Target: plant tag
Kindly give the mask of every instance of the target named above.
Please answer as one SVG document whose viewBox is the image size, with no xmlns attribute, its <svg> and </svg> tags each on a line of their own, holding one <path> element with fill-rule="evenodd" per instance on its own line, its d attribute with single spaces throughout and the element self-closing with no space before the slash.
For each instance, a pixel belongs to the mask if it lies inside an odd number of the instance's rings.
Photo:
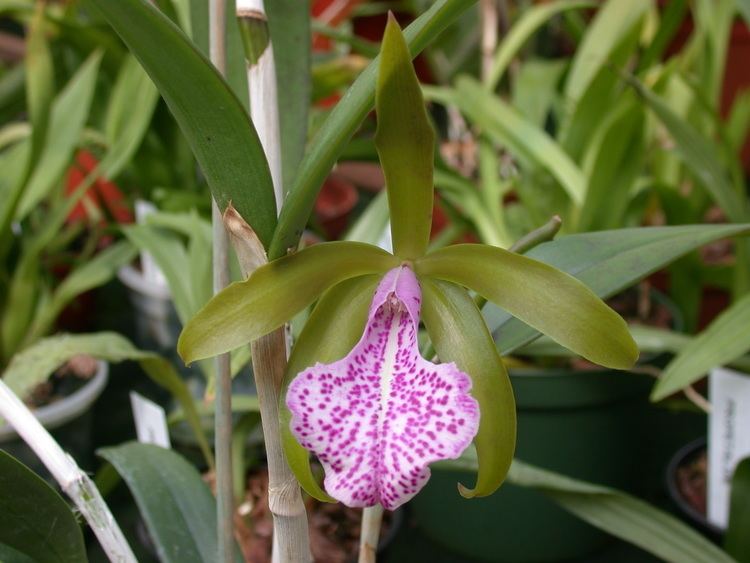
<svg viewBox="0 0 750 563">
<path fill-rule="evenodd" d="M 736 371 L 724 368 L 716 368 L 711 372 L 709 382 L 709 393 L 712 409 L 709 419 L 708 452 L 707 515 L 709 521 L 725 530 L 728 523 L 731 479 L 739 461 L 750 455 L 750 376 Z"/>
<path fill-rule="evenodd" d="M 138 442 L 157 445 L 168 449 L 171 448 L 166 416 L 164 409 L 152 401 L 135 392 L 130 392 L 131 403 L 136 429 Z"/>
</svg>

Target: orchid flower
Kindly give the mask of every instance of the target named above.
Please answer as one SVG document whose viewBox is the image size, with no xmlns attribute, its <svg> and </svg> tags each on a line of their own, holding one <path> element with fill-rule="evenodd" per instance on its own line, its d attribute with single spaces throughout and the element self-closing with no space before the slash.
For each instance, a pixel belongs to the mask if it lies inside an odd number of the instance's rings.
<svg viewBox="0 0 750 563">
<path fill-rule="evenodd" d="M 257 268 L 245 281 L 231 285 L 211 300 L 185 327 L 177 349 L 187 363 L 230 351 L 280 327 L 297 313 L 316 302 L 289 358 L 279 405 L 281 433 L 287 460 L 305 491 L 323 501 L 339 500 L 350 506 L 382 505 L 391 510 L 413 497 L 429 478 L 429 463 L 457 457 L 473 442 L 480 463 L 474 488 L 459 485 L 459 492 L 467 498 L 491 494 L 501 485 L 512 460 L 515 444 L 515 405 L 508 375 L 481 314 L 467 288 L 492 301 L 533 328 L 593 362 L 616 369 L 630 368 L 639 354 L 623 320 L 578 280 L 548 265 L 497 247 L 478 244 L 459 244 L 427 252 L 433 203 L 434 133 L 429 122 L 406 43 L 395 20 L 390 17 L 383 40 L 376 93 L 377 130 L 376 145 L 386 179 L 394 254 L 368 244 L 349 242 L 320 243 Z M 423 358 L 417 348 L 421 320 L 442 364 Z M 312 452 L 325 468 L 324 489 L 316 480 L 309 465 Z"/>
</svg>

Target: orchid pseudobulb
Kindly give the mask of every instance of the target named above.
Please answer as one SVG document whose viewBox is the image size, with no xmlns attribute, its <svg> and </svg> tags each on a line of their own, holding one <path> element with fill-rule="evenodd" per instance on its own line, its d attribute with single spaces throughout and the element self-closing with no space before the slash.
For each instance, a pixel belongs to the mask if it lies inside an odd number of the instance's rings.
<svg viewBox="0 0 750 563">
<path fill-rule="evenodd" d="M 366 326 L 361 339 L 345 358 L 329 364 L 320 363 L 301 372 L 291 383 L 287 391 L 286 402 L 292 414 L 291 430 L 301 445 L 316 455 L 326 470 L 325 488 L 331 496 L 349 506 L 371 506 L 379 503 L 391 511 L 414 496 L 428 480 L 430 472 L 427 464 L 440 459 L 456 459 L 471 442 L 479 427 L 479 406 L 470 394 L 471 378 L 452 363 L 434 364 L 420 357 L 417 340 L 421 301 L 420 284 L 410 267 L 404 265 L 390 270 L 379 284 L 372 301 Z"/>
</svg>

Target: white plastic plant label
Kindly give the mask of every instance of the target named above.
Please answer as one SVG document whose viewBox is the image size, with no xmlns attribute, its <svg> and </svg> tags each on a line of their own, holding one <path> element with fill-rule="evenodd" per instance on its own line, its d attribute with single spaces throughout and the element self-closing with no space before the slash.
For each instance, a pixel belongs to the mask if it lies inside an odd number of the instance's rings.
<svg viewBox="0 0 750 563">
<path fill-rule="evenodd" d="M 711 372 L 709 380 L 709 397 L 713 408 L 709 417 L 708 454 L 707 514 L 709 521 L 723 529 L 727 527 L 728 521 L 731 479 L 738 462 L 750 455 L 750 376 L 736 371 L 724 368 L 716 368 Z"/>
<path fill-rule="evenodd" d="M 164 409 L 152 401 L 135 392 L 131 392 L 130 397 L 138 441 L 144 443 L 157 445 L 169 449 L 171 446 L 166 416 Z"/>
</svg>

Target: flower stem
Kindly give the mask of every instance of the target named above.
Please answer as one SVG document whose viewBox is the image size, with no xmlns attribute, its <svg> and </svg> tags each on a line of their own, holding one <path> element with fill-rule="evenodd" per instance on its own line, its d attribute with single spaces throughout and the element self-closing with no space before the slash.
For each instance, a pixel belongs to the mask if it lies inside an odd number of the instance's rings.
<svg viewBox="0 0 750 563">
<path fill-rule="evenodd" d="M 383 507 L 379 504 L 374 506 L 365 508 L 363 512 L 360 540 L 359 556 L 358 563 L 375 563 L 383 514 Z"/>
</svg>

